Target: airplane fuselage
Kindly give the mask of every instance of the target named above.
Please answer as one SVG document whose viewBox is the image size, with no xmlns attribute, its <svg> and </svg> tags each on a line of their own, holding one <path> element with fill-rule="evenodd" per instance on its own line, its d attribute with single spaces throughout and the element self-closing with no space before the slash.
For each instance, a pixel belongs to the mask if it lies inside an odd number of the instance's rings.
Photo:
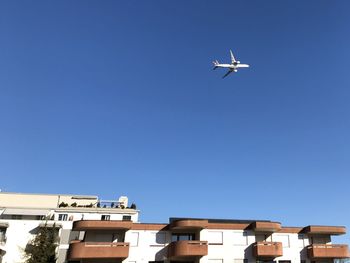
<svg viewBox="0 0 350 263">
<path fill-rule="evenodd" d="M 222 68 L 228 68 L 234 70 L 234 69 L 243 68 L 247 68 L 250 66 L 247 64 L 242 64 L 238 63 L 240 64 L 218 64 L 214 66 Z"/>
</svg>

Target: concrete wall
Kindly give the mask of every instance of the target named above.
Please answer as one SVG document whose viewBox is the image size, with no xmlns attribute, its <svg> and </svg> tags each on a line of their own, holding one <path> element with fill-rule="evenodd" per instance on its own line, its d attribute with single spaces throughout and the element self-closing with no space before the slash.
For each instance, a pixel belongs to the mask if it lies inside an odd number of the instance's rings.
<svg viewBox="0 0 350 263">
<path fill-rule="evenodd" d="M 38 230 L 38 226 L 46 221 L 32 220 L 6 220 L 6 223 L 8 223 L 8 227 L 6 231 L 6 242 L 3 246 L 3 250 L 7 252 L 3 255 L 2 263 L 21 263 L 25 261 L 25 255 L 24 251 L 29 241 L 33 239 Z M 71 227 L 72 222 L 55 222 L 62 224 L 62 229 L 72 228 Z M 68 243 L 64 246 L 68 249 Z M 5 220 L 0 220 L 1 223 Z"/>
<path fill-rule="evenodd" d="M 161 261 L 166 259 L 167 250 L 166 245 L 171 242 L 171 236 L 170 232 L 166 231 L 165 232 L 161 231 L 135 230 L 130 230 L 126 232 L 125 238 L 125 242 L 130 242 L 129 257 L 123 263 L 135 263 L 133 262 L 142 263 L 147 263 L 150 261 Z"/>
<path fill-rule="evenodd" d="M 22 207 L 49 208 L 53 208 L 57 206 L 58 198 L 58 196 L 54 195 L 46 195 L 48 196 L 29 194 L 20 194 L 4 193 L 0 193 L 0 207 Z"/>
<path fill-rule="evenodd" d="M 56 208 L 62 202 L 67 203 L 69 206 L 73 203 L 77 203 L 77 205 L 85 205 L 96 204 L 98 200 L 98 196 L 87 196 L 65 195 L 61 195 L 39 194 L 33 194 L 11 193 L 6 193 L 0 192 L 0 207 L 5 207 L 10 208 L 8 207 L 35 208 Z"/>
<path fill-rule="evenodd" d="M 22 263 L 25 261 L 24 254 L 24 250 L 29 241 L 33 238 L 40 224 L 45 224 L 46 220 L 22 220 L 0 219 L 0 223 L 7 223 L 6 235 L 7 239 L 5 243 L 1 245 L 0 249 L 1 249 L 7 252 L 3 255 L 2 263 Z M 71 240 L 83 238 L 83 233 L 75 231 L 71 231 L 73 223 L 73 221 L 80 220 L 82 217 L 87 220 L 101 220 L 101 215 L 110 215 L 111 220 L 122 220 L 123 215 L 129 215 L 128 213 L 120 214 L 111 214 L 112 211 L 117 212 L 122 212 L 122 209 L 108 209 L 111 211 L 103 211 L 97 214 L 94 210 L 90 212 L 84 211 L 79 213 L 70 211 L 69 213 L 60 210 L 59 213 L 55 212 L 52 212 L 56 221 L 47 221 L 51 224 L 61 225 L 59 232 L 60 242 L 57 249 L 58 255 L 57 263 L 61 263 L 65 262 L 66 254 Z M 58 221 L 58 216 L 60 213 L 67 214 L 67 221 Z M 134 222 L 138 221 L 138 214 L 136 210 L 131 215 Z M 91 241 L 99 238 L 98 236 L 91 238 Z"/>
<path fill-rule="evenodd" d="M 143 230 L 113 231 L 107 231 L 90 231 L 85 234 L 85 241 L 90 242 L 130 242 L 129 257 L 122 262 L 125 263 L 147 263 L 150 261 L 167 261 L 167 247 L 171 242 L 171 231 Z M 259 238 L 253 231 L 233 230 L 211 229 L 205 229 L 199 232 L 199 239 L 203 241 L 208 241 L 208 255 L 200 258 L 198 263 L 244 263 L 244 258 L 249 262 L 257 262 L 253 255 L 252 246 Z M 9 225 L 6 233 L 7 239 L 4 249 L 6 253 L 3 257 L 3 263 L 20 263 L 24 262 L 23 253 L 25 247 L 30 239 L 34 237 L 35 230 L 42 221 L 34 220 L 5 220 Z M 283 256 L 275 259 L 276 261 L 285 260 L 289 260 L 293 263 L 299 263 L 304 259 L 307 263 L 311 262 L 307 259 L 305 247 L 309 245 L 310 241 L 308 236 L 292 233 L 274 233 L 266 239 L 270 241 L 283 243 Z M 73 221 L 55 221 L 62 226 L 59 233 L 60 237 L 60 243 L 58 249 L 58 258 L 57 263 L 64 263 L 69 246 L 69 242 L 74 239 L 83 239 L 83 232 L 71 231 Z M 100 214 L 85 214 L 84 216 L 90 219 L 100 219 Z M 72 216 L 78 219 L 82 214 L 76 213 Z M 330 241 L 329 237 L 321 239 L 324 241 Z M 321 241 L 316 238 L 312 242 Z"/>
<path fill-rule="evenodd" d="M 122 220 L 124 215 L 130 215 L 131 217 L 131 221 L 136 222 L 138 222 L 138 212 L 134 210 L 131 211 L 127 209 L 110 209 L 106 210 L 100 209 L 87 208 L 83 210 L 75 209 L 70 208 L 65 210 L 66 209 L 55 210 L 55 214 L 54 216 L 55 220 L 58 220 L 60 214 L 67 214 L 67 217 L 69 221 L 85 220 L 101 220 L 101 216 L 104 215 L 110 215 L 110 220 Z M 79 212 L 75 211 L 73 210 L 78 210 Z"/>
<path fill-rule="evenodd" d="M 208 256 L 202 257 L 200 261 L 201 263 L 203 262 L 218 263 L 220 260 L 224 262 L 233 262 L 238 259 L 242 260 L 246 258 L 249 262 L 253 261 L 251 245 L 255 242 L 255 232 L 236 230 L 229 230 L 211 229 L 209 230 L 202 230 L 200 234 L 200 239 L 204 241 L 208 241 Z M 220 232 L 222 236 L 222 244 L 213 244 L 218 242 L 217 238 Z"/>
<path fill-rule="evenodd" d="M 252 244 L 256 242 L 256 237 L 254 232 L 250 231 L 235 230 L 205 229 L 200 232 L 200 240 L 204 241 L 208 241 L 208 255 L 200 258 L 199 263 L 243 263 L 244 259 L 250 262 L 256 262 L 256 259 L 253 257 Z M 122 262 L 125 263 L 147 263 L 150 261 L 159 261 L 164 260 L 168 262 L 166 257 L 167 253 L 167 246 L 171 241 L 171 233 L 167 231 L 142 231 L 128 230 L 125 236 L 125 242 L 130 242 L 130 250 L 129 257 Z M 300 263 L 302 259 L 308 263 L 311 261 L 306 257 L 305 248 L 309 243 L 309 237 L 296 234 L 290 234 L 274 234 L 266 239 L 269 241 L 278 242 L 282 242 L 283 246 L 283 256 L 275 259 L 275 261 L 285 260 L 289 260 L 293 263 Z M 155 234 L 162 234 L 163 237 L 158 240 L 161 240 L 164 238 L 165 242 L 156 243 Z M 217 242 L 218 233 L 222 233 L 222 244 L 210 244 Z"/>
</svg>

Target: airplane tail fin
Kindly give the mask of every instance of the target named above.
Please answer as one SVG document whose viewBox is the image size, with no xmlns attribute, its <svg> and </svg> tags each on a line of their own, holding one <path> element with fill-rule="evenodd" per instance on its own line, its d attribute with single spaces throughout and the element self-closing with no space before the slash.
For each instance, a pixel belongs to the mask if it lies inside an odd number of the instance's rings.
<svg viewBox="0 0 350 263">
<path fill-rule="evenodd" d="M 214 69 L 218 68 L 219 63 L 218 60 L 214 60 L 216 61 L 213 61 L 214 66 L 213 70 L 216 70 Z"/>
</svg>

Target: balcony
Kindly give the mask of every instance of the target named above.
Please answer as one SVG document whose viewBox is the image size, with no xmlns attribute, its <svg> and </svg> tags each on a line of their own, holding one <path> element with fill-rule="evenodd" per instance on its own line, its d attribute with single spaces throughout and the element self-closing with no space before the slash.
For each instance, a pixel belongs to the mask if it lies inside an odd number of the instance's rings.
<svg viewBox="0 0 350 263">
<path fill-rule="evenodd" d="M 282 243 L 280 242 L 257 242 L 253 244 L 253 251 L 254 257 L 264 259 L 272 259 L 278 257 L 283 256 L 283 252 Z"/>
<path fill-rule="evenodd" d="M 307 253 L 309 258 L 313 260 L 318 259 L 331 259 L 348 258 L 350 257 L 349 248 L 348 250 L 348 245 L 336 245 L 316 244 L 312 244 L 314 245 L 309 245 L 307 248 Z"/>
<path fill-rule="evenodd" d="M 206 256 L 208 253 L 208 242 L 206 241 L 177 241 L 169 244 L 168 251 L 168 258 L 173 259 L 183 258 L 194 257 L 199 257 Z"/>
<path fill-rule="evenodd" d="M 280 230 L 281 230 L 281 224 L 277 222 L 271 222 L 257 221 L 253 223 L 252 224 L 252 229 L 256 232 L 267 233 L 271 233 L 276 232 Z"/>
<path fill-rule="evenodd" d="M 116 242 L 118 243 L 102 242 L 75 242 L 70 244 L 68 256 L 69 260 L 95 259 L 106 259 L 119 258 L 124 259 L 128 257 L 129 253 L 129 243 L 122 243 Z"/>
<path fill-rule="evenodd" d="M 79 221 L 75 221 L 73 224 L 73 230 L 75 231 L 96 230 L 115 230 L 119 229 L 127 230 L 131 229 L 133 222 L 131 221 L 126 221 L 112 220 L 108 221 L 96 220 L 83 220 Z"/>
<path fill-rule="evenodd" d="M 57 222 L 42 222 L 44 223 L 40 223 L 39 226 L 41 228 L 56 228 L 58 229 L 62 227 L 62 224 Z"/>
<path fill-rule="evenodd" d="M 303 232 L 309 235 L 341 235 L 346 233 L 346 228 L 342 226 L 311 226 L 311 225 L 304 228 Z"/>
<path fill-rule="evenodd" d="M 184 219 L 180 220 L 177 220 L 173 222 L 170 224 L 170 228 L 173 230 L 180 230 L 201 229 L 207 228 L 208 224 L 208 220 L 190 219 Z"/>
</svg>

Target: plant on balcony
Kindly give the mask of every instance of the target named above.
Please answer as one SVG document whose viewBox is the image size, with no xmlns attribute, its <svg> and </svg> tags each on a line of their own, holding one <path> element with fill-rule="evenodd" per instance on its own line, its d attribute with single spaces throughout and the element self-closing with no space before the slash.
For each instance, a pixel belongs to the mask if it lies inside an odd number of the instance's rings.
<svg viewBox="0 0 350 263">
<path fill-rule="evenodd" d="M 135 203 L 132 203 L 130 207 L 131 209 L 135 209 L 136 211 L 137 208 Z"/>
<path fill-rule="evenodd" d="M 56 249 L 58 241 L 58 232 L 57 228 L 53 227 L 48 227 L 45 223 L 45 226 L 39 228 L 38 232 L 35 236 L 27 245 L 25 249 L 25 253 L 26 263 L 56 263 Z"/>
<path fill-rule="evenodd" d="M 71 207 L 77 207 L 77 203 L 75 202 L 71 204 Z"/>
<path fill-rule="evenodd" d="M 59 207 L 68 207 L 68 204 L 64 202 L 61 202 L 59 205 Z"/>
</svg>

